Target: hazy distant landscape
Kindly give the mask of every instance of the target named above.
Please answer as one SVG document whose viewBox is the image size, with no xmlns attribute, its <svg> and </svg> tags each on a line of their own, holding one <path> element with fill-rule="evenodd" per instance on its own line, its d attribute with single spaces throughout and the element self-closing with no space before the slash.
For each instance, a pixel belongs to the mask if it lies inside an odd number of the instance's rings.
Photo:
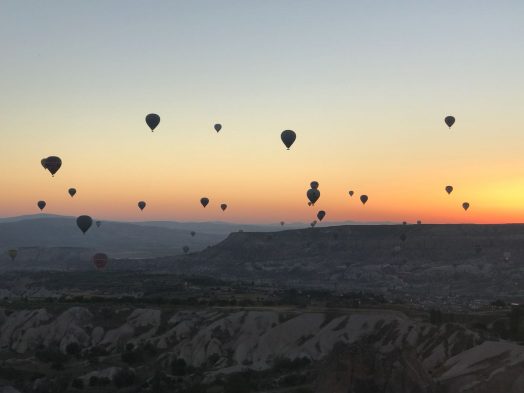
<svg viewBox="0 0 524 393">
<path fill-rule="evenodd" d="M 0 378 L 23 391 L 39 391 L 227 392 L 346 393 L 349 385 L 351 392 L 463 392 L 487 372 L 498 375 L 484 382 L 486 391 L 519 392 L 522 385 L 518 370 L 524 369 L 524 350 L 518 343 L 524 340 L 524 317 L 517 303 L 524 302 L 523 281 L 524 225 L 353 225 L 292 229 L 257 226 L 265 231 L 225 233 L 234 226 L 223 223 L 162 223 L 106 223 L 84 236 L 59 228 L 73 225 L 71 218 L 49 217 L 1 222 L 2 242 L 26 239 L 15 262 L 2 257 L 0 339 L 3 356 Z M 105 271 L 96 271 L 88 258 L 101 241 L 119 257 L 111 258 Z M 189 244 L 189 230 L 198 230 L 189 255 L 180 255 L 178 244 Z M 55 247 L 39 247 L 52 240 Z M 89 248 L 79 247 L 84 240 Z"/>
</svg>

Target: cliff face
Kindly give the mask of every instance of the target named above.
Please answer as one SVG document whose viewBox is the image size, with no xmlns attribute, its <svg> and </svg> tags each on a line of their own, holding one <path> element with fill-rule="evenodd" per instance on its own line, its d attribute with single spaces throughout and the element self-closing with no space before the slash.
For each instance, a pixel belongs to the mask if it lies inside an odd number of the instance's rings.
<svg viewBox="0 0 524 393">
<path fill-rule="evenodd" d="M 457 324 L 446 324 L 439 327 L 411 320 L 401 313 L 384 310 L 366 310 L 337 314 L 317 312 L 279 312 L 272 310 L 247 311 L 183 310 L 171 313 L 156 309 L 136 309 L 92 310 L 82 307 L 74 307 L 57 314 L 44 309 L 3 312 L 0 321 L 0 346 L 4 354 L 14 354 L 4 363 L 12 367 L 35 368 L 34 353 L 53 346 L 63 353 L 70 351 L 72 342 L 79 347 L 79 357 L 69 359 L 67 370 L 86 380 L 110 369 L 116 374 L 122 365 L 119 355 L 133 348 L 153 348 L 154 359 L 148 361 L 169 371 L 178 360 L 198 371 L 207 384 L 224 375 L 245 371 L 268 372 L 282 359 L 307 361 L 314 375 L 311 384 L 313 391 L 321 393 L 414 392 L 448 393 L 523 392 L 524 348 L 512 343 L 487 341 L 477 334 Z M 85 363 L 82 357 L 96 349 L 103 354 L 100 358 L 101 365 Z"/>
</svg>

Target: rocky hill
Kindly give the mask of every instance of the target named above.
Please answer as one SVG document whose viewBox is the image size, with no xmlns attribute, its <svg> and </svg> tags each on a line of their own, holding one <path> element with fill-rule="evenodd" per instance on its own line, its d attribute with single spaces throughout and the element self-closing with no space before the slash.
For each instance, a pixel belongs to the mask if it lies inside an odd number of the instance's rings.
<svg viewBox="0 0 524 393">
<path fill-rule="evenodd" d="M 214 385 L 215 392 L 228 392 L 227 385 L 249 375 L 249 384 L 240 392 L 259 391 L 293 391 L 292 386 L 299 386 L 303 392 L 362 393 L 378 391 L 390 393 L 420 392 L 463 393 L 499 392 L 522 393 L 524 361 L 524 348 L 509 342 L 491 340 L 458 324 L 433 325 L 411 319 L 399 312 L 388 310 L 350 310 L 343 312 L 328 312 L 264 309 L 255 310 L 199 309 L 154 309 L 99 306 L 86 308 L 2 310 L 0 314 L 0 346 L 3 360 L 0 370 L 2 378 L 24 392 L 38 391 L 39 386 L 54 386 L 67 375 L 67 388 L 105 385 L 104 391 L 113 391 L 122 384 L 141 386 L 140 391 L 149 392 L 155 386 L 182 392 L 200 385 L 202 392 Z"/>
</svg>

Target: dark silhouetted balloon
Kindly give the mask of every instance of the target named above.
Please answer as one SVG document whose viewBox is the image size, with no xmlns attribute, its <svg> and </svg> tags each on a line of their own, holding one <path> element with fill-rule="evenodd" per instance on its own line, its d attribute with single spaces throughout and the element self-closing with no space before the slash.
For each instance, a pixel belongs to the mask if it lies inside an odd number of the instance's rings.
<svg viewBox="0 0 524 393">
<path fill-rule="evenodd" d="M 204 208 L 209 204 L 209 199 L 205 197 L 204 197 L 200 199 L 200 202 Z"/>
<path fill-rule="evenodd" d="M 102 223 L 101 221 L 96 221 L 96 226 L 99 227 L 103 224 Z"/>
<path fill-rule="evenodd" d="M 281 221 L 280 224 L 282 226 L 284 226 L 285 222 L 283 221 Z"/>
<path fill-rule="evenodd" d="M 468 202 L 464 202 L 462 205 L 463 209 L 466 211 L 469 209 L 470 205 Z"/>
<path fill-rule="evenodd" d="M 445 187 L 446 192 L 449 194 L 451 194 L 452 190 L 453 192 L 453 187 L 450 185 L 449 185 Z"/>
<path fill-rule="evenodd" d="M 192 237 L 194 237 L 196 233 L 195 231 L 191 231 L 190 233 Z"/>
<path fill-rule="evenodd" d="M 146 123 L 152 131 L 159 125 L 160 121 L 160 116 L 156 114 L 152 113 L 150 114 L 148 114 L 145 119 Z"/>
<path fill-rule="evenodd" d="M 146 207 L 146 202 L 142 201 L 139 201 L 138 204 L 137 204 L 141 211 Z"/>
<path fill-rule="evenodd" d="M 47 158 L 46 157 L 45 163 L 46 167 L 53 176 L 57 173 L 57 171 L 61 168 L 62 162 L 60 158 L 55 156 L 51 156 Z"/>
<path fill-rule="evenodd" d="M 405 221 L 402 222 L 403 225 L 407 225 L 407 222 Z"/>
<path fill-rule="evenodd" d="M 189 248 L 187 245 L 182 247 L 184 253 L 187 254 L 189 252 Z"/>
<path fill-rule="evenodd" d="M 314 189 L 312 188 L 308 190 L 306 194 L 308 198 L 312 205 L 314 205 L 317 200 L 318 200 L 320 196 L 320 192 L 318 189 Z"/>
<path fill-rule="evenodd" d="M 311 222 L 310 225 L 312 227 L 314 227 L 317 223 L 317 221 L 315 220 Z"/>
<path fill-rule="evenodd" d="M 351 198 L 354 194 L 354 191 L 352 190 L 349 191 L 349 195 Z"/>
<path fill-rule="evenodd" d="M 325 211 L 322 210 L 317 213 L 317 217 L 319 221 L 323 221 L 322 220 L 325 216 L 326 215 Z"/>
<path fill-rule="evenodd" d="M 107 266 L 108 260 L 108 256 L 104 253 L 98 253 L 94 255 L 92 259 L 94 264 L 96 268 L 100 270 L 105 268 Z"/>
<path fill-rule="evenodd" d="M 42 200 L 37 202 L 37 205 L 41 211 L 42 210 L 45 208 L 46 204 L 46 202 Z"/>
<path fill-rule="evenodd" d="M 227 209 L 227 204 L 221 204 L 220 206 L 223 212 L 224 211 Z"/>
<path fill-rule="evenodd" d="M 308 206 L 312 206 L 312 203 L 310 202 L 308 202 Z"/>
<path fill-rule="evenodd" d="M 75 188 L 70 188 L 68 191 L 69 194 L 72 198 L 76 193 L 77 192 Z"/>
<path fill-rule="evenodd" d="M 41 164 L 44 169 L 47 170 L 46 158 L 42 158 L 44 159 L 41 159 Z"/>
<path fill-rule="evenodd" d="M 404 233 L 403 232 L 400 236 L 400 240 L 403 242 L 405 242 L 407 238 L 407 235 Z"/>
<path fill-rule="evenodd" d="M 11 249 L 7 251 L 8 256 L 10 257 L 13 262 L 16 259 L 18 252 L 16 249 Z"/>
<path fill-rule="evenodd" d="M 316 181 L 312 181 L 310 184 L 310 187 L 313 189 L 318 189 L 319 185 L 320 184 Z"/>
<path fill-rule="evenodd" d="M 92 225 L 93 221 L 91 217 L 86 215 L 82 215 L 78 217 L 77 217 L 76 221 L 77 225 L 81 231 L 85 234 L 89 229 Z"/>
<path fill-rule="evenodd" d="M 222 126 L 221 124 L 216 124 L 215 123 L 214 128 L 216 131 L 217 132 L 219 132 L 221 130 Z"/>
<path fill-rule="evenodd" d="M 445 122 L 448 127 L 451 128 L 451 127 L 455 122 L 455 118 L 452 116 L 448 116 L 446 117 L 445 118 Z"/>
<path fill-rule="evenodd" d="M 361 195 L 360 197 L 360 201 L 365 205 L 368 200 L 368 196 L 366 195 Z"/>
<path fill-rule="evenodd" d="M 294 131 L 290 130 L 286 130 L 281 133 L 281 139 L 284 144 L 287 147 L 288 151 L 291 146 L 292 146 L 296 139 L 296 134 Z"/>
</svg>

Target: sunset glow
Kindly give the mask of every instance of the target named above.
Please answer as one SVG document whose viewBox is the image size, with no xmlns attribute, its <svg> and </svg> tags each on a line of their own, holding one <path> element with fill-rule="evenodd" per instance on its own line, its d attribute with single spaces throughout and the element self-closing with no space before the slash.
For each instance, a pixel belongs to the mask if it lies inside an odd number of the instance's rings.
<svg viewBox="0 0 524 393">
<path fill-rule="evenodd" d="M 155 7 L 143 7 L 140 2 L 88 2 L 61 5 L 59 13 L 39 5 L 6 1 L 0 14 L 0 42 L 8 56 L 0 64 L 2 93 L 0 97 L 0 165 L 2 169 L 0 217 L 38 213 L 37 200 L 47 200 L 46 213 L 70 215 L 88 214 L 101 219 L 261 222 L 312 221 L 320 208 L 328 212 L 323 223 L 345 220 L 440 223 L 485 223 L 524 222 L 524 132 L 524 99 L 523 4 L 513 1 L 493 8 L 472 2 L 400 6 L 334 1 L 329 9 L 321 1 L 215 2 L 158 2 Z M 40 158 L 58 154 L 64 163 L 54 178 L 40 166 Z M 307 207 L 306 192 L 312 179 L 320 183 L 321 196 L 315 207 Z M 288 152 L 279 138 L 283 129 L 296 130 L 297 140 Z M 153 133 L 147 128 L 143 117 L 152 112 L 160 114 L 162 122 Z M 458 119 L 450 131 L 442 119 L 451 113 Z M 198 201 L 204 195 L 212 201 L 205 210 Z M 77 187 L 78 193 L 73 199 L 66 193 L 69 187 Z M 363 193 L 370 197 L 364 207 L 357 198 Z M 148 204 L 142 213 L 136 205 L 140 199 Z M 455 189 L 450 196 L 443 189 L 450 183 Z M 460 205 L 466 200 L 472 205 L 466 213 Z M 224 125 L 219 134 L 213 128 L 215 122 Z M 219 209 L 220 202 L 229 204 L 225 213 Z M 454 14 L 445 12 L 445 4 L 453 6 Z"/>
</svg>

